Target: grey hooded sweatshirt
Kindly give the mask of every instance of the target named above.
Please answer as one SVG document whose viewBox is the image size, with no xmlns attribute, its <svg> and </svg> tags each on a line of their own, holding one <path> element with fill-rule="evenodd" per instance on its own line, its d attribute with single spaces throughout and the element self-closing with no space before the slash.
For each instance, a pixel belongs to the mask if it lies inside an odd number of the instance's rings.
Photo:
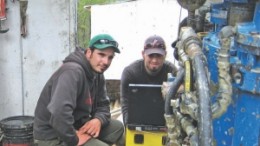
<svg viewBox="0 0 260 146">
<path fill-rule="evenodd" d="M 94 72 L 86 58 L 84 53 L 81 49 L 77 48 L 76 51 L 67 56 L 63 62 L 62 66 L 55 72 L 47 82 L 44 87 L 41 93 L 35 110 L 34 128 L 33 130 L 34 134 L 34 138 L 40 140 L 51 140 L 57 138 L 63 141 L 65 145 L 71 146 L 75 146 L 78 142 L 78 138 L 75 130 L 79 129 L 86 122 L 93 118 L 98 118 L 101 122 L 103 126 L 107 125 L 110 120 L 110 115 L 109 100 L 106 94 L 105 81 L 103 74 L 99 74 Z"/>
</svg>

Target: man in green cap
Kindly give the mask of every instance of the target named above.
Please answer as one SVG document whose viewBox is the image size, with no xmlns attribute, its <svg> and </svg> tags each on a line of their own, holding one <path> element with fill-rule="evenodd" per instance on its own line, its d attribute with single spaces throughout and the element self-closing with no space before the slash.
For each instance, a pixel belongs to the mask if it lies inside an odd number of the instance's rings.
<svg viewBox="0 0 260 146">
<path fill-rule="evenodd" d="M 123 146 L 124 139 L 123 138 L 124 128 L 123 124 L 119 121 L 111 119 L 109 101 L 106 93 L 105 80 L 103 73 L 110 65 L 116 53 L 120 53 L 117 42 L 108 34 L 100 34 L 95 36 L 90 40 L 89 47 L 85 50 L 78 48 L 74 52 L 67 56 L 63 62 L 63 64 L 51 77 L 47 82 L 44 87 L 39 98 L 35 111 L 34 130 L 33 128 L 35 143 L 39 146 L 108 146 L 114 144 L 118 146 Z"/>
</svg>

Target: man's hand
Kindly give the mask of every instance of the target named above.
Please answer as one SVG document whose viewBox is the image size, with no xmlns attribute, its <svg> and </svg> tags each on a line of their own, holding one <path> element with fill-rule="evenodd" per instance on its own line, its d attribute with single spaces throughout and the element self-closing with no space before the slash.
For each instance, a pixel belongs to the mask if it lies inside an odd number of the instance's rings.
<svg viewBox="0 0 260 146">
<path fill-rule="evenodd" d="M 93 137 L 87 134 L 83 133 L 82 133 L 78 131 L 76 131 L 76 133 L 79 139 L 79 141 L 77 145 L 77 146 L 81 146 L 86 143 L 86 142 L 92 138 Z"/>
<path fill-rule="evenodd" d="M 98 137 L 100 132 L 101 126 L 101 121 L 99 119 L 95 118 L 85 123 L 79 130 L 79 132 L 83 134 L 87 134 L 91 136 L 96 138 L 97 137 Z"/>
</svg>

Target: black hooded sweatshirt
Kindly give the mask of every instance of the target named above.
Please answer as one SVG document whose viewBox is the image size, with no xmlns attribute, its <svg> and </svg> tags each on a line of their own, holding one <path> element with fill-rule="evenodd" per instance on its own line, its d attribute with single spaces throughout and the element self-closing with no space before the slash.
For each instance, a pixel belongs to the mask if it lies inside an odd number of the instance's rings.
<svg viewBox="0 0 260 146">
<path fill-rule="evenodd" d="M 103 126 L 107 125 L 110 119 L 109 99 L 106 94 L 105 81 L 103 74 L 99 74 L 94 72 L 85 56 L 84 52 L 81 49 L 77 48 L 76 51 L 67 56 L 63 62 L 62 66 L 55 72 L 47 82 L 44 87 L 42 91 L 39 99 L 37 103 L 35 111 L 34 128 L 33 130 L 34 134 L 34 138 L 40 140 L 51 140 L 57 138 L 63 141 L 65 145 L 71 146 L 75 146 L 78 142 L 78 138 L 76 134 L 75 130 L 79 129 L 86 122 L 93 118 L 98 118 L 101 122 Z"/>
</svg>

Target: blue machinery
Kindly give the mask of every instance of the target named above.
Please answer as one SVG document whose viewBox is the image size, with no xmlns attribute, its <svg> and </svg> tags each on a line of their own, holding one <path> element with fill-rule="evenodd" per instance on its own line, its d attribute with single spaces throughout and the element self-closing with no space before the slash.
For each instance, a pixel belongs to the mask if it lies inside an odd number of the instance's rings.
<svg viewBox="0 0 260 146">
<path fill-rule="evenodd" d="M 180 146 L 188 142 L 192 146 L 260 146 L 260 2 L 255 0 L 226 0 L 221 3 L 210 4 L 202 0 L 178 0 L 179 4 L 183 7 L 188 10 L 188 16 L 186 20 L 186 24 L 180 27 L 178 40 L 172 45 L 175 49 L 175 56 L 183 68 L 171 85 L 169 91 L 166 95 L 165 110 L 165 117 L 168 129 L 168 146 Z M 182 84 L 184 87 L 184 92 L 176 98 L 177 90 Z M 205 16 L 208 16 L 208 20 Z"/>
</svg>

